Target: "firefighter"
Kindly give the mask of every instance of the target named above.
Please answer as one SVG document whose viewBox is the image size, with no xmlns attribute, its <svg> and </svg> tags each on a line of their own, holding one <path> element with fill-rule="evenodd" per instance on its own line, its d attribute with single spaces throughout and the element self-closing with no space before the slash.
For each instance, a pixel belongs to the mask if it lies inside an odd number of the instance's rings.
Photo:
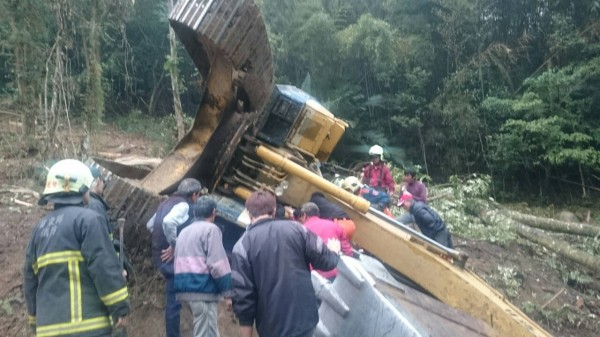
<svg viewBox="0 0 600 337">
<path fill-rule="evenodd" d="M 383 149 L 380 145 L 375 145 L 370 148 L 369 153 L 371 160 L 372 161 L 363 168 L 363 174 L 362 183 L 368 185 L 381 192 L 384 192 L 390 195 L 394 193 L 395 187 L 395 183 L 391 174 L 389 167 L 382 161 Z"/>
<path fill-rule="evenodd" d="M 45 188 L 39 203 L 43 206 L 49 202 L 54 204 L 54 210 L 42 218 L 34 228 L 26 251 L 23 289 L 26 301 L 29 322 L 38 337 L 67 336 L 110 336 L 114 327 L 124 326 L 126 322 L 125 317 L 129 311 L 128 291 L 119 260 L 108 237 L 106 218 L 83 206 L 89 202 L 89 188 L 93 180 L 92 174 L 87 166 L 80 161 L 68 159 L 57 162 L 48 172 Z"/>
<path fill-rule="evenodd" d="M 113 244 L 115 252 L 119 255 L 121 251 L 122 239 L 120 237 L 121 241 L 114 239 L 113 232 L 115 231 L 116 227 L 114 223 L 111 219 L 108 213 L 109 207 L 103 197 L 104 190 L 107 184 L 107 180 L 102 175 L 102 174 L 98 168 L 94 166 L 90 166 L 89 168 L 93 178 L 94 179 L 90 187 L 89 194 L 89 201 L 86 207 L 99 213 L 105 218 L 108 224 L 109 237 Z M 129 260 L 125 255 L 119 258 L 122 260 L 123 270 L 123 275 L 128 279 L 133 272 L 133 268 Z"/>
</svg>

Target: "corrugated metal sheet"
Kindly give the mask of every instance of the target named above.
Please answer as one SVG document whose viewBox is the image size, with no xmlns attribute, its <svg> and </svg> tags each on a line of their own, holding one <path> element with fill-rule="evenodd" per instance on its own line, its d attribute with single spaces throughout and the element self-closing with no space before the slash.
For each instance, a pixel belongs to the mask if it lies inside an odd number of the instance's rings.
<svg viewBox="0 0 600 337">
<path fill-rule="evenodd" d="M 405 337 L 415 337 L 428 336 L 420 334 L 410 322 L 374 287 L 375 282 L 364 269 L 357 268 L 351 258 L 343 257 L 338 266 L 338 276 L 332 284 L 315 272 L 312 273 L 313 286 L 321 303 L 319 310 L 319 316 L 320 320 L 315 333 L 314 337 L 361 337 L 365 336 L 376 337 L 390 336 Z"/>
<path fill-rule="evenodd" d="M 483 336 L 494 337 L 500 336 L 490 326 L 483 322 L 396 281 L 379 261 L 362 254 L 359 260 L 344 256 L 338 265 L 338 275 L 334 282 L 330 283 L 315 272 L 312 273 L 313 286 L 319 298 L 322 302 L 319 311 L 320 320 L 314 337 L 334 337 L 395 336 L 402 337 L 406 336 L 467 337 Z"/>
</svg>

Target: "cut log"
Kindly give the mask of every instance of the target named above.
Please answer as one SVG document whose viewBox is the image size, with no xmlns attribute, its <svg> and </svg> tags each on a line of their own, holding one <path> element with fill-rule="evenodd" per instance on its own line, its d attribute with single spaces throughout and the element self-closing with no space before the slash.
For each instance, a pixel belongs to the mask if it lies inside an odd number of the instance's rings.
<svg viewBox="0 0 600 337">
<path fill-rule="evenodd" d="M 99 151 L 98 150 L 97 155 L 103 158 L 112 159 L 119 158 L 123 156 L 121 153 L 108 152 L 104 151 Z"/>
<path fill-rule="evenodd" d="M 581 223 L 560 221 L 560 220 L 539 217 L 505 209 L 501 211 L 514 220 L 529 226 L 538 228 L 550 231 L 571 234 L 587 236 L 593 237 L 600 236 L 600 226 L 597 226 Z"/>
<path fill-rule="evenodd" d="M 17 187 L 13 187 L 13 188 L 4 189 L 0 189 L 0 193 L 5 193 L 24 194 L 30 194 L 34 196 L 35 198 L 39 198 L 40 197 L 39 193 L 30 189 L 26 188 Z"/>
<path fill-rule="evenodd" d="M 13 201 L 15 204 L 27 207 L 33 207 L 34 205 L 30 203 L 16 199 L 13 199 Z"/>
<path fill-rule="evenodd" d="M 516 228 L 517 233 L 522 237 L 541 245 L 572 261 L 598 273 L 600 273 L 600 258 L 586 253 L 578 249 L 574 248 L 567 242 L 552 237 L 538 230 L 519 224 Z"/>
<path fill-rule="evenodd" d="M 505 211 L 501 211 L 493 210 L 491 206 L 485 207 L 484 203 L 480 204 L 474 203 L 470 207 L 470 211 L 475 212 L 484 223 L 494 226 L 503 225 L 507 225 L 520 236 L 528 240 L 538 244 L 550 250 L 571 261 L 579 264 L 597 273 L 600 273 L 600 258 L 586 253 L 573 247 L 568 243 L 562 240 L 553 237 L 546 234 L 540 230 L 529 227 L 524 225 L 505 215 Z"/>
<path fill-rule="evenodd" d="M 443 193 L 436 195 L 433 196 L 427 199 L 429 200 L 426 201 L 430 202 L 438 199 L 442 199 L 447 198 L 447 197 L 452 195 L 453 194 L 449 192 L 447 193 Z"/>
<path fill-rule="evenodd" d="M 125 165 L 132 166 L 139 166 L 146 167 L 150 169 L 156 168 L 162 160 L 161 158 L 155 158 L 139 156 L 135 155 L 130 155 L 132 156 L 128 156 L 115 159 L 115 162 Z"/>
</svg>

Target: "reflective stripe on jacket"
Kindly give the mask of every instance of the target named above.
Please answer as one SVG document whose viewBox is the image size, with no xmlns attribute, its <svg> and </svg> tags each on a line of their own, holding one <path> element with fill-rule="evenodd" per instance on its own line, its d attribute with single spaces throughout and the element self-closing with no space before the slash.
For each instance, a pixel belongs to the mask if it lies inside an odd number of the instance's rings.
<svg viewBox="0 0 600 337">
<path fill-rule="evenodd" d="M 33 231 L 26 253 L 24 272 L 24 292 L 27 306 L 29 323 L 35 327 L 37 337 L 68 336 L 85 337 L 111 333 L 111 321 L 127 314 L 129 310 L 128 292 L 120 263 L 108 237 L 106 220 L 96 212 L 80 206 L 65 206 L 57 209 L 42 218 Z"/>
</svg>

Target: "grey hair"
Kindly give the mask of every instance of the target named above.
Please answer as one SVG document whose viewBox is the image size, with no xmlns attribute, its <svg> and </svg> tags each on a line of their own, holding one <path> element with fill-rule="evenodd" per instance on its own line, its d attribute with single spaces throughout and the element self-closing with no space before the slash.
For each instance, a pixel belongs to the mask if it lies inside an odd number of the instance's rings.
<svg viewBox="0 0 600 337">
<path fill-rule="evenodd" d="M 199 193 L 201 191 L 202 187 L 201 183 L 197 180 L 193 178 L 184 178 L 180 183 L 175 194 L 181 196 L 188 197 L 195 193 Z"/>
<path fill-rule="evenodd" d="M 301 208 L 301 214 L 305 214 L 307 216 L 319 216 L 320 212 L 319 208 L 316 203 L 310 202 L 306 202 L 308 203 L 303 204 Z"/>
<path fill-rule="evenodd" d="M 211 197 L 207 196 L 201 196 L 192 206 L 192 211 L 195 218 L 200 219 L 206 219 L 212 216 L 216 209 L 216 203 Z"/>
</svg>

